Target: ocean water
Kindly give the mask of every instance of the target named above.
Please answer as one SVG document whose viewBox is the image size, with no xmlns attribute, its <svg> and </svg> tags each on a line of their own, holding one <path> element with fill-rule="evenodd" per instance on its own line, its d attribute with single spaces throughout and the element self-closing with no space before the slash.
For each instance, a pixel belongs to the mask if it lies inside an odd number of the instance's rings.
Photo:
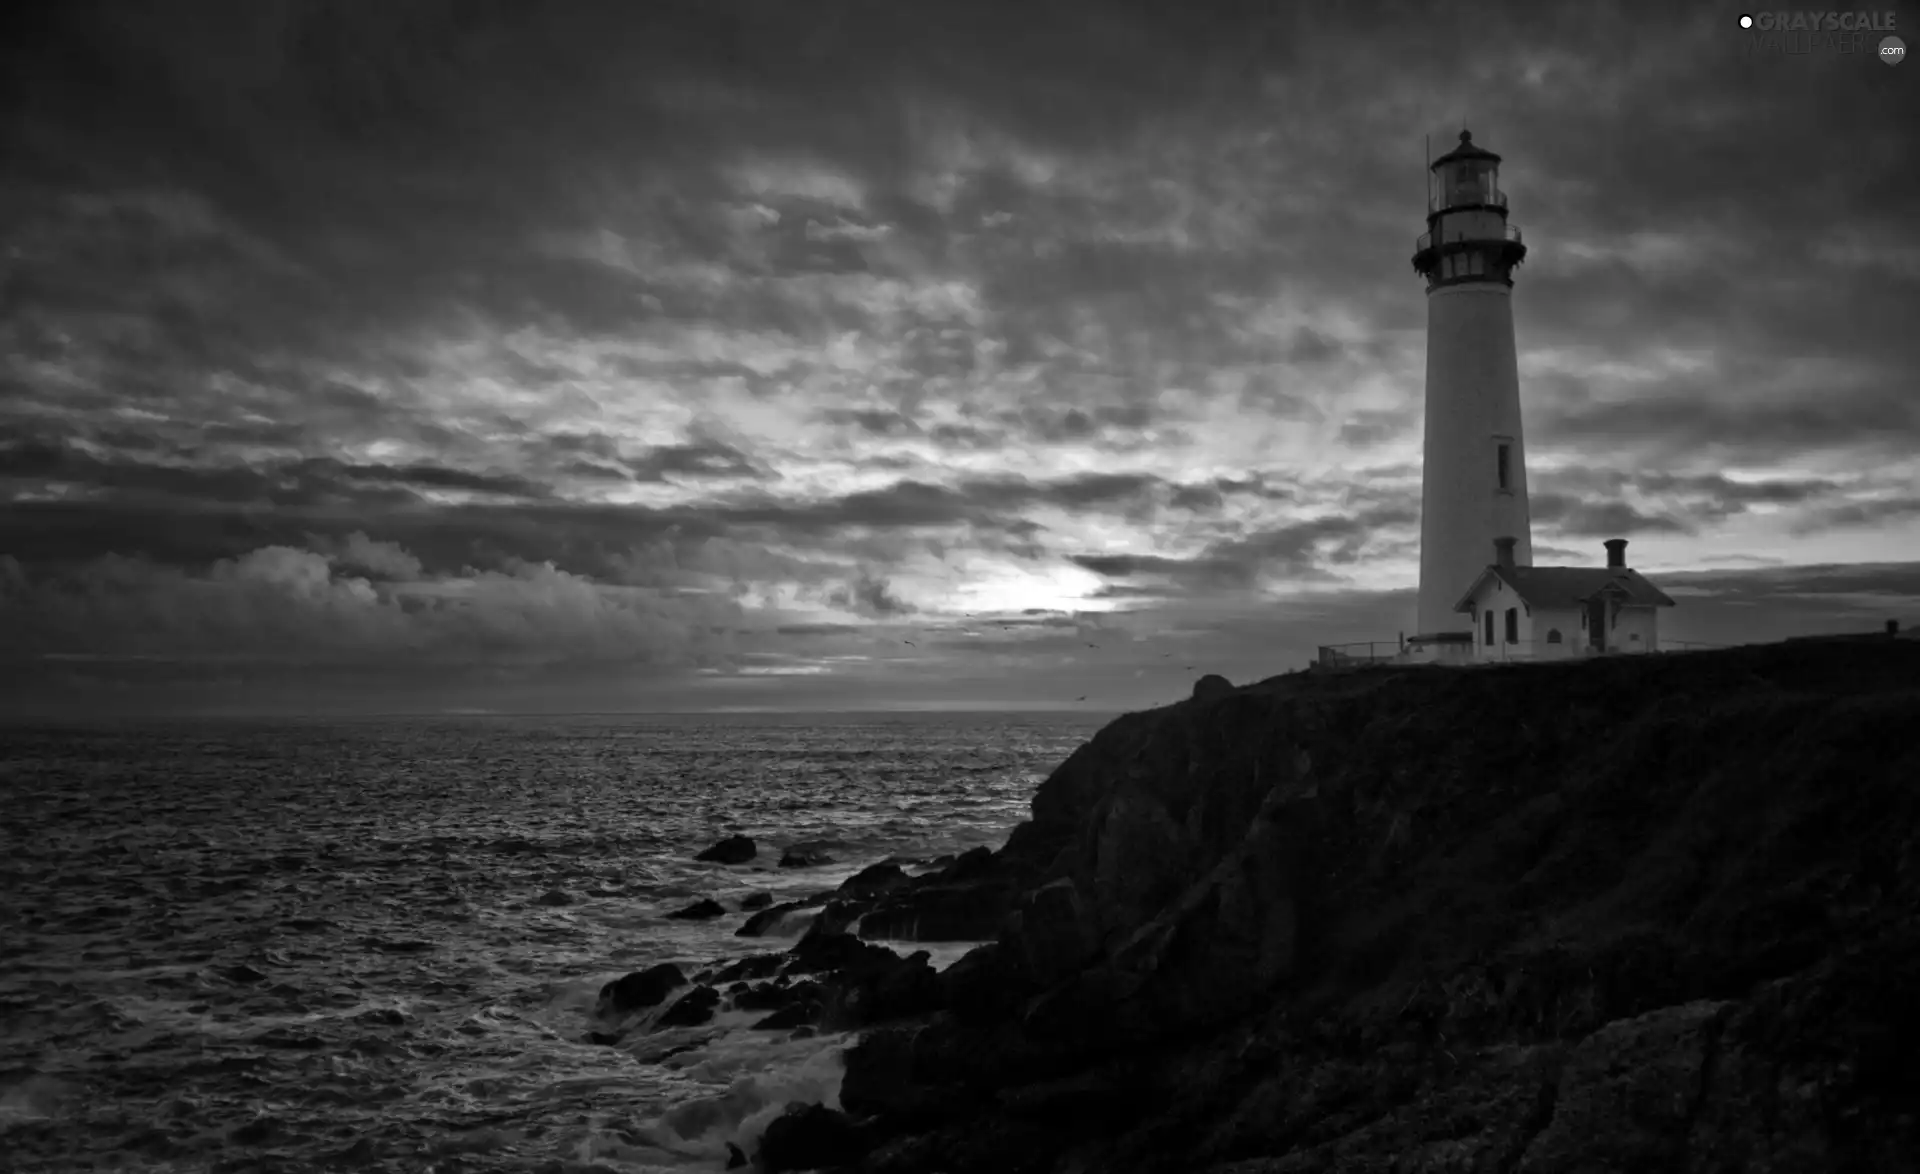
<svg viewBox="0 0 1920 1174">
<path fill-rule="evenodd" d="M 746 1148 L 789 1100 L 836 1100 L 845 1036 L 747 1031 L 752 1014 L 725 1012 L 711 1026 L 653 1031 L 594 1019 L 602 983 L 661 960 L 693 965 L 791 943 L 734 937 L 744 913 L 693 923 L 664 916 L 704 896 L 729 906 L 762 889 L 781 900 L 829 889 L 863 866 L 889 857 L 921 860 L 1002 842 L 1046 774 L 1102 723 L 1089 715 L 892 715 L 393 719 L 350 722 L 212 722 L 0 730 L 0 1167 L 10 1170 L 293 1171 L 722 1170 L 729 1140 Z M 733 831 L 756 838 L 760 858 L 733 868 L 693 862 L 694 853 Z M 836 864 L 802 870 L 776 867 L 783 848 L 819 844 Z M 582 1043 L 588 1030 L 632 1029 L 618 1047 Z M 936 947 L 937 966 L 966 949 Z"/>
</svg>

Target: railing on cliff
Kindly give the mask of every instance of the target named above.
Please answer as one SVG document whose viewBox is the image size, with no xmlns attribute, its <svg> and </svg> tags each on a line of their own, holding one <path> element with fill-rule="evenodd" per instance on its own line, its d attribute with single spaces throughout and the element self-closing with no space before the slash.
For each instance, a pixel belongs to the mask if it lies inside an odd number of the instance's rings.
<svg viewBox="0 0 1920 1174">
<path fill-rule="evenodd" d="M 1372 664 L 1390 663 L 1398 659 L 1402 650 L 1401 642 L 1389 641 L 1351 642 L 1342 644 L 1318 646 L 1317 666 L 1323 668 L 1352 668 Z"/>
</svg>

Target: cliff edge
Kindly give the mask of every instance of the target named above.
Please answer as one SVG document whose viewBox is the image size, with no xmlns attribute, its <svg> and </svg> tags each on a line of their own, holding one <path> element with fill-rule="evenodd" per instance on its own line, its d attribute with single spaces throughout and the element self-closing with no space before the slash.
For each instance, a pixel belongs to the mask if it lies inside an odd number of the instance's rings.
<svg viewBox="0 0 1920 1174">
<path fill-rule="evenodd" d="M 1761 646 L 1706 653 L 1461 670 L 1412 668 L 1288 676 L 1117 719 L 1056 769 L 991 867 L 1019 880 L 996 937 L 944 973 L 937 1011 L 872 1029 L 848 1055 L 840 1168 L 873 1172 L 1419 1172 L 1864 1171 L 1920 1169 L 1920 858 L 1920 643 L 1888 641 Z"/>
</svg>

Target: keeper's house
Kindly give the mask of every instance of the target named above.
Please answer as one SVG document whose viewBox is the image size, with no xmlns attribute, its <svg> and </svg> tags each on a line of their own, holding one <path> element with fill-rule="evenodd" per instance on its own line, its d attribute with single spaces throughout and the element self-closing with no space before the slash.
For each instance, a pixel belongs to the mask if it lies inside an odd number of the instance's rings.
<svg viewBox="0 0 1920 1174">
<path fill-rule="evenodd" d="M 1674 601 L 1625 563 L 1626 539 L 1607 540 L 1605 568 L 1515 566 L 1513 538 L 1495 539 L 1495 559 L 1476 579 L 1454 609 L 1471 616 L 1474 661 L 1575 657 L 1602 653 L 1658 651 L 1658 609 L 1674 606 Z"/>
</svg>

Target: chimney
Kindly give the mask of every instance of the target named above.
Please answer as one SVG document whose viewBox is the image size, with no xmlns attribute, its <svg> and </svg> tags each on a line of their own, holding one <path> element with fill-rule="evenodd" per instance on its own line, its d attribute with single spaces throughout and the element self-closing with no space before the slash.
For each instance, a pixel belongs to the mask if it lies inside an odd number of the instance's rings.
<svg viewBox="0 0 1920 1174">
<path fill-rule="evenodd" d="M 1899 621 L 1896 619 L 1889 619 L 1885 621 L 1886 635 L 1890 638 L 1898 637 L 1899 625 Z"/>
<path fill-rule="evenodd" d="M 1608 540 L 1604 543 L 1607 553 L 1607 568 L 1612 569 L 1626 569 L 1625 550 L 1628 540 L 1615 538 Z"/>
<path fill-rule="evenodd" d="M 1514 564 L 1514 550 L 1517 540 L 1512 537 L 1499 537 L 1494 540 L 1496 551 L 1496 565 L 1505 568 L 1512 568 Z"/>
</svg>

